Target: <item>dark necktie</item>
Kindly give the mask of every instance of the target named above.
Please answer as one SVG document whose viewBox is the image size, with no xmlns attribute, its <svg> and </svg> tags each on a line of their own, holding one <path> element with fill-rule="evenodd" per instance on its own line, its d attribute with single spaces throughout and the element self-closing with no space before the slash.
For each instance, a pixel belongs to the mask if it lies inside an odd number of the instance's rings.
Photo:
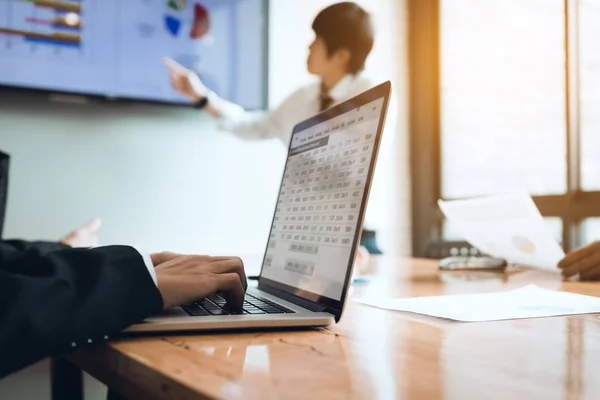
<svg viewBox="0 0 600 400">
<path fill-rule="evenodd" d="M 320 95 L 319 100 L 320 98 L 320 106 L 319 110 L 320 112 L 330 108 L 334 101 L 329 95 L 329 94 L 322 89 Z"/>
</svg>

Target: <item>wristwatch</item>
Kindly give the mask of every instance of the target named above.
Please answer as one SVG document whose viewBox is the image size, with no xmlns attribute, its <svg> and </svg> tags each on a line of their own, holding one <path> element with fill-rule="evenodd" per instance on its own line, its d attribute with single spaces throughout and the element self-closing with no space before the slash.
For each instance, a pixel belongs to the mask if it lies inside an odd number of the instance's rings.
<svg viewBox="0 0 600 400">
<path fill-rule="evenodd" d="M 194 104 L 194 108 L 198 109 L 202 109 L 205 108 L 209 101 L 209 97 L 208 96 L 204 96 L 201 98 L 195 103 Z"/>
</svg>

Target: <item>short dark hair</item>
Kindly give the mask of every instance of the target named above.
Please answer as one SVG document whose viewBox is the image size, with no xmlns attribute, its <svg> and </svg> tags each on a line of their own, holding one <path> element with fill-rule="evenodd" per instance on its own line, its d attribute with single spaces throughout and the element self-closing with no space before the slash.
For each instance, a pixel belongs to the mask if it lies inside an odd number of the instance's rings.
<svg viewBox="0 0 600 400">
<path fill-rule="evenodd" d="M 312 25 L 315 34 L 324 41 L 327 48 L 328 55 L 330 56 L 340 49 L 345 49 L 349 51 L 351 55 L 348 67 L 350 73 L 356 74 L 364 69 L 364 65 L 367 58 L 372 49 L 374 40 L 374 34 L 370 14 L 353 2 L 341 2 L 330 6 L 322 10 L 316 17 Z"/>
</svg>

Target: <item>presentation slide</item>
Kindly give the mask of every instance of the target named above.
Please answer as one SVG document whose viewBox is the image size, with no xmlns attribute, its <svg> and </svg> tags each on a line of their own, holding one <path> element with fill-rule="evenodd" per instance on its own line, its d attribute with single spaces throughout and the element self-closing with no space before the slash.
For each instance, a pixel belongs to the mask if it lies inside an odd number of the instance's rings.
<svg viewBox="0 0 600 400">
<path fill-rule="evenodd" d="M 265 76 L 266 64 L 266 19 L 263 0 L 47 0 L 0 0 L 0 85 L 97 95 L 110 97 L 149 100 L 179 103 L 188 101 L 170 87 L 167 70 L 161 61 L 163 57 L 170 57 L 199 74 L 204 83 L 222 97 L 251 109 L 263 108 L 266 88 Z"/>
</svg>

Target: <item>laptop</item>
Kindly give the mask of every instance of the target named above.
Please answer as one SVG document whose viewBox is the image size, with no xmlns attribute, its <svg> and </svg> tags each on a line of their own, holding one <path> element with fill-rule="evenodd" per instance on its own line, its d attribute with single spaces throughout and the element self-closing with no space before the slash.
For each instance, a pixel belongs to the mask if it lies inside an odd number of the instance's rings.
<svg viewBox="0 0 600 400">
<path fill-rule="evenodd" d="M 342 315 L 352 275 L 353 261 L 359 244 L 364 216 L 390 97 L 391 85 L 388 81 L 298 124 L 294 127 L 257 287 L 248 287 L 242 310 L 229 310 L 225 299 L 216 293 L 203 300 L 166 310 L 126 329 L 125 332 L 193 331 L 248 328 L 305 327 L 325 326 L 338 322 Z"/>
</svg>

